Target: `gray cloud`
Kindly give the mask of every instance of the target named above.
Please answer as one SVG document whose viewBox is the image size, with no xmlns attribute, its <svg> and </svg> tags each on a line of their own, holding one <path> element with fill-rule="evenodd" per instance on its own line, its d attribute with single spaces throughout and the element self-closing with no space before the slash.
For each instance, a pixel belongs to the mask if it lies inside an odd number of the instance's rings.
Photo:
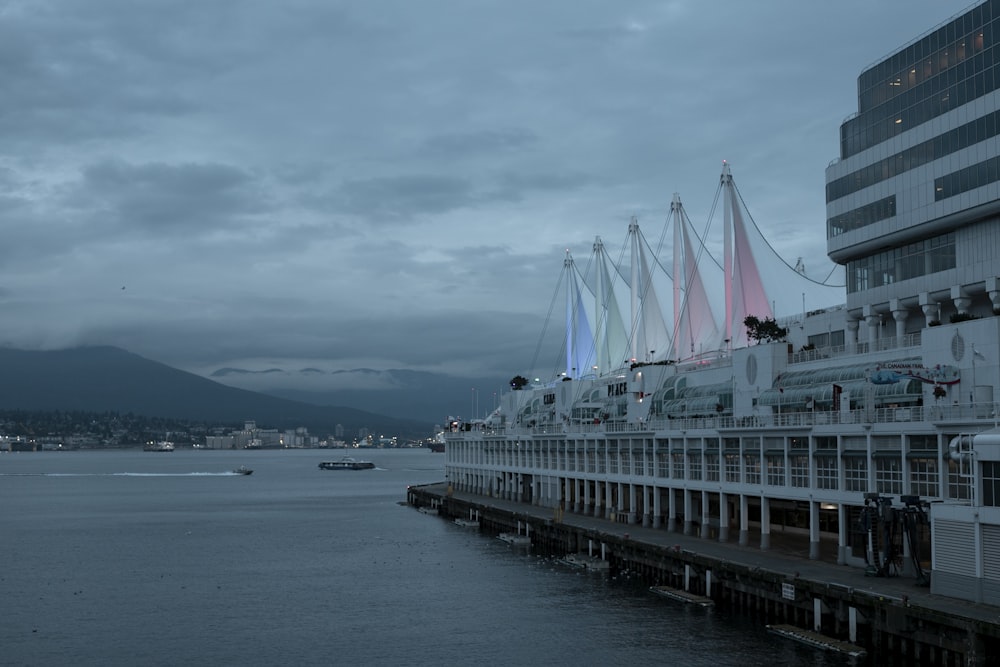
<svg viewBox="0 0 1000 667">
<path fill-rule="evenodd" d="M 171 228 L 185 228 L 204 231 L 218 225 L 234 225 L 240 215 L 263 212 L 267 207 L 253 178 L 242 170 L 223 164 L 166 164 L 158 163 L 134 165 L 115 160 L 106 161 L 84 168 L 79 193 L 81 199 L 90 198 L 94 204 L 124 227 L 142 227 L 158 233 Z"/>
<path fill-rule="evenodd" d="M 814 277 L 826 277 L 824 168 L 838 154 L 838 124 L 855 109 L 856 79 L 862 67 L 961 8 L 918 0 L 901 13 L 893 6 L 855 0 L 824 4 L 642 0 L 624 5 L 596 0 L 494 3 L 330 2 L 311 0 L 204 3 L 170 0 L 50 0 L 44 3 L 6 3 L 0 12 L 0 302 L 4 314 L 0 340 L 24 347 L 112 344 L 201 373 L 236 365 L 252 369 L 313 367 L 326 373 L 349 367 L 438 369 L 457 374 L 530 372 L 567 248 L 583 264 L 598 234 L 614 254 L 634 214 L 650 239 L 659 236 L 673 192 L 679 192 L 697 229 L 705 228 L 713 206 L 721 163 L 726 159 L 756 222 L 788 262 L 802 256 Z M 558 340 L 542 344 L 538 364 L 559 347 Z"/>
</svg>

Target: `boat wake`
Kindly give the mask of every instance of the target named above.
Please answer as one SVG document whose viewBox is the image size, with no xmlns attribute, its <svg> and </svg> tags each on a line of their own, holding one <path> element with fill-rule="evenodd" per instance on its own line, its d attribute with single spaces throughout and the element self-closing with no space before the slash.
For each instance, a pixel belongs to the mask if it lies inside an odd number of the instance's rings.
<svg viewBox="0 0 1000 667">
<path fill-rule="evenodd" d="M 0 477 L 11 476 L 77 477 L 106 476 L 141 477 L 215 477 L 242 476 L 242 473 L 238 473 L 233 471 L 226 471 L 224 472 L 195 472 L 161 473 L 121 472 L 97 473 L 51 473 L 47 472 L 29 473 L 0 473 Z"/>
</svg>

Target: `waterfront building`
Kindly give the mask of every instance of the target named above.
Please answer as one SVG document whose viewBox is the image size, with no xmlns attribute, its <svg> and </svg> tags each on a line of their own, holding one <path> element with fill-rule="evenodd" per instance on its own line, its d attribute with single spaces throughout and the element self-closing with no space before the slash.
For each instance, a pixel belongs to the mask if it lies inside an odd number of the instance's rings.
<svg viewBox="0 0 1000 667">
<path fill-rule="evenodd" d="M 672 276 L 658 276 L 636 221 L 631 224 L 629 266 L 614 266 L 597 239 L 592 274 L 582 275 L 567 255 L 566 343 L 557 378 L 515 378 L 497 410 L 485 421 L 451 424 L 445 470 L 452 488 L 552 508 L 554 518 L 573 512 L 757 547 L 790 549 L 881 575 L 911 577 L 941 594 L 1000 605 L 1000 435 L 996 392 L 1000 370 L 1000 0 L 988 0 L 939 26 L 860 73 L 857 111 L 841 125 L 840 154 L 826 173 L 828 255 L 846 268 L 846 291 L 828 303 L 829 289 L 775 271 L 758 241 L 727 166 L 722 175 L 726 238 L 722 274 L 698 262 L 701 241 L 691 231 L 678 196 L 674 198 Z M 761 327 L 747 328 L 747 316 L 758 318 Z"/>
</svg>

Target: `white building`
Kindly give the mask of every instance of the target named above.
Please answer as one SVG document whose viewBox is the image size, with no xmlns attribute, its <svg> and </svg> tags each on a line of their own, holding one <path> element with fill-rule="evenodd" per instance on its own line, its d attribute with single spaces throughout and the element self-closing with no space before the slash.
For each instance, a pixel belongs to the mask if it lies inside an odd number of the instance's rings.
<svg viewBox="0 0 1000 667">
<path fill-rule="evenodd" d="M 447 479 L 457 489 L 633 523 L 770 548 L 774 539 L 799 545 L 813 557 L 927 581 L 936 593 L 1000 605 L 1000 439 L 995 392 L 1000 380 L 1000 46 L 1000 0 L 989 0 L 938 27 L 860 74 L 858 111 L 841 126 L 841 157 L 827 168 L 828 255 L 847 269 L 847 292 L 829 304 L 829 290 L 780 272 L 788 267 L 769 261 L 726 168 L 721 181 L 726 205 L 724 273 L 694 259 L 703 254 L 675 196 L 671 276 L 660 275 L 634 221 L 628 266 L 614 266 L 597 240 L 593 273 L 582 275 L 567 256 L 566 347 L 557 371 L 506 395 L 490 419 L 448 433 Z M 782 341 L 747 345 L 747 315 L 787 327 Z"/>
</svg>

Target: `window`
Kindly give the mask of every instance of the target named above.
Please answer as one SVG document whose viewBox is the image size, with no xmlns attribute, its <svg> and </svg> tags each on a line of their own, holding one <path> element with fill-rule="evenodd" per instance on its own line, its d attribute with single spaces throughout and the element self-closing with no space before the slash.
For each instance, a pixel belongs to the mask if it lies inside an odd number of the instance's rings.
<svg viewBox="0 0 1000 667">
<path fill-rule="evenodd" d="M 994 507 L 1000 506 L 1000 462 L 989 461 L 982 464 L 982 505 Z"/>
<path fill-rule="evenodd" d="M 789 458 L 791 481 L 793 487 L 801 488 L 805 488 L 809 486 L 809 458 L 805 455 L 796 455 Z"/>
<path fill-rule="evenodd" d="M 949 269 L 956 268 L 955 241 L 955 233 L 949 233 L 936 237 L 880 252 L 848 263 L 848 291 L 852 293 Z"/>
<path fill-rule="evenodd" d="M 658 452 L 656 456 L 656 461 L 657 467 L 656 476 L 659 477 L 665 478 L 669 477 L 669 460 L 667 454 L 663 452 Z"/>
<path fill-rule="evenodd" d="M 767 474 L 767 484 L 770 486 L 785 486 L 785 465 L 783 456 L 766 456 Z"/>
<path fill-rule="evenodd" d="M 688 459 L 689 463 L 689 475 L 688 479 L 695 480 L 702 480 L 702 456 L 701 452 L 691 452 Z"/>
<path fill-rule="evenodd" d="M 740 454 L 725 454 L 725 481 L 728 483 L 740 483 Z"/>
<path fill-rule="evenodd" d="M 632 473 L 635 475 L 645 475 L 645 457 L 644 452 L 640 451 L 632 452 Z"/>
<path fill-rule="evenodd" d="M 744 464 L 746 475 L 746 484 L 761 484 L 761 464 L 759 455 L 753 454 L 745 454 L 744 459 Z"/>
<path fill-rule="evenodd" d="M 718 454 L 707 454 L 705 457 L 705 463 L 706 481 L 720 481 L 720 473 L 719 458 Z"/>
<path fill-rule="evenodd" d="M 684 479 L 684 454 L 679 452 L 671 454 L 672 466 L 672 478 L 677 479 Z"/>
<path fill-rule="evenodd" d="M 931 497 L 937 497 L 939 493 L 938 487 L 939 475 L 938 460 L 931 458 L 915 458 L 910 460 L 910 493 L 924 498 Z"/>
<path fill-rule="evenodd" d="M 852 456 L 844 458 L 845 491 L 868 492 L 868 469 L 867 458 L 860 456 Z"/>
<path fill-rule="evenodd" d="M 834 456 L 816 456 L 816 481 L 817 487 L 821 489 L 836 490 L 839 488 L 837 458 Z"/>
<path fill-rule="evenodd" d="M 899 494 L 903 493 L 902 477 L 903 479 L 901 459 L 897 456 L 887 456 L 877 458 L 875 466 L 876 480 L 876 489 L 879 494 Z"/>
<path fill-rule="evenodd" d="M 971 499 L 971 494 L 972 480 L 970 467 L 968 462 L 948 460 L 948 498 L 958 500 L 967 500 Z"/>
</svg>

